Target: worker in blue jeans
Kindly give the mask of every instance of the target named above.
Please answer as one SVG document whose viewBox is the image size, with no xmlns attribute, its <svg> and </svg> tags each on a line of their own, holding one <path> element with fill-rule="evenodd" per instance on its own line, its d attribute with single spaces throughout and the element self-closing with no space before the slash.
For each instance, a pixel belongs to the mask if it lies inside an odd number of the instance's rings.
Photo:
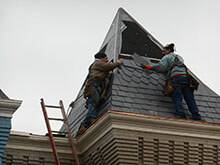
<svg viewBox="0 0 220 165">
<path fill-rule="evenodd" d="M 91 120 L 95 120 L 98 116 L 97 111 L 98 104 L 100 99 L 101 92 L 102 90 L 100 85 L 99 84 L 103 82 L 101 82 L 93 81 L 92 85 L 93 90 L 92 95 L 90 98 L 89 96 L 87 101 L 88 107 L 88 112 L 86 116 L 86 117 L 82 123 L 82 126 L 83 124 L 86 129 L 91 123 Z"/>
<path fill-rule="evenodd" d="M 166 74 L 166 79 L 169 80 L 170 78 L 173 89 L 173 93 L 171 95 L 172 100 L 176 113 L 176 117 L 186 119 L 186 118 L 182 102 L 182 96 L 183 96 L 190 111 L 192 115 L 192 120 L 201 120 L 201 119 L 197 105 L 194 98 L 193 89 L 189 87 L 189 83 L 187 69 L 185 65 L 182 57 L 174 53 L 174 44 L 172 43 L 173 44 L 169 44 L 164 47 L 162 52 L 164 56 L 163 57 L 160 61 L 160 62 L 153 64 L 149 65 L 141 64 L 141 67 L 150 70 L 154 70 L 158 72 L 162 72 Z"/>
<path fill-rule="evenodd" d="M 186 118 L 182 102 L 182 96 L 183 96 L 186 103 L 192 115 L 192 120 L 201 120 L 201 118 L 199 114 L 199 109 L 198 111 L 197 105 L 195 101 L 193 91 L 192 89 L 188 87 L 188 79 L 186 75 L 178 75 L 171 78 L 172 85 L 173 84 L 179 84 L 183 86 L 173 85 L 172 86 L 174 90 L 171 96 L 175 110 L 176 110 L 177 117 L 186 119 Z"/>
</svg>

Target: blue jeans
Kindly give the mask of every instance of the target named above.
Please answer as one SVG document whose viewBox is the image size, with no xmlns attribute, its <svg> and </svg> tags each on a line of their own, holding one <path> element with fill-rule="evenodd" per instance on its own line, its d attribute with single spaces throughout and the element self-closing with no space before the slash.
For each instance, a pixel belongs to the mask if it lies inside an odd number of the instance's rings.
<svg viewBox="0 0 220 165">
<path fill-rule="evenodd" d="M 90 120 L 90 118 L 96 118 L 98 117 L 97 110 L 97 109 L 99 102 L 101 90 L 97 83 L 95 82 L 93 82 L 93 92 L 92 97 L 89 97 L 88 100 L 88 111 L 86 117 L 82 123 L 82 126 L 83 124 L 85 128 L 88 128 L 91 123 Z"/>
<path fill-rule="evenodd" d="M 174 90 L 172 96 L 171 96 L 175 110 L 176 110 L 176 115 L 183 118 L 186 118 L 182 102 L 182 96 L 183 96 L 186 103 L 190 112 L 191 112 L 192 116 L 192 120 L 201 120 L 201 119 L 197 105 L 195 101 L 193 91 L 192 89 L 188 87 L 188 79 L 186 75 L 178 75 L 171 78 L 172 86 Z"/>
</svg>

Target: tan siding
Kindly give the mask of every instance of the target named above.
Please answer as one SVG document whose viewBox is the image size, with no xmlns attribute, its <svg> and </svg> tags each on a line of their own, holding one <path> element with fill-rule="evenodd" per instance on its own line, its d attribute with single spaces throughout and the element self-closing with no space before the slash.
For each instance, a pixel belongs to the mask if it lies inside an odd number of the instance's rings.
<svg viewBox="0 0 220 165">
<path fill-rule="evenodd" d="M 136 131 L 113 129 L 112 132 L 113 137 L 112 138 L 111 143 L 105 142 L 111 145 L 104 145 L 105 137 L 99 141 L 93 146 L 93 155 L 96 155 L 98 151 L 97 149 L 100 143 L 105 147 L 104 154 L 110 155 L 106 152 L 110 152 L 111 155 L 114 155 L 114 157 L 109 157 L 113 159 L 117 157 L 119 161 L 113 163 L 123 165 L 152 165 L 156 164 L 163 165 L 173 164 L 178 165 L 193 164 L 210 164 L 214 165 L 219 163 L 219 150 L 220 146 L 219 141 L 201 138 L 193 138 L 178 136 L 161 134 L 149 133 L 141 133 Z M 105 163 L 101 162 L 97 157 L 93 156 L 93 159 L 96 159 L 96 163 L 103 164 L 113 164 L 109 159 Z M 89 152 L 91 155 L 91 150 L 83 154 L 85 159 Z M 87 162 L 88 165 L 93 163 Z M 112 150 L 112 146 L 114 146 L 114 150 Z M 92 157 L 90 154 L 90 159 Z M 86 162 L 83 163 L 86 164 Z"/>
</svg>

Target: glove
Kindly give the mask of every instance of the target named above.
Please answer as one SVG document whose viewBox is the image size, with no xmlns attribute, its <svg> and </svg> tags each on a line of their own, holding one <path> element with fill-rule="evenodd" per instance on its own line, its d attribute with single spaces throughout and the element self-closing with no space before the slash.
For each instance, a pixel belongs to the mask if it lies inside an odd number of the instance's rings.
<svg viewBox="0 0 220 165">
<path fill-rule="evenodd" d="M 149 65 L 141 64 L 141 67 L 144 69 L 150 70 L 151 66 Z"/>
<path fill-rule="evenodd" d="M 124 63 L 123 62 L 123 59 L 119 59 L 116 61 L 120 64 Z"/>
<path fill-rule="evenodd" d="M 150 70 L 151 66 L 149 65 L 145 65 L 146 69 Z"/>
</svg>

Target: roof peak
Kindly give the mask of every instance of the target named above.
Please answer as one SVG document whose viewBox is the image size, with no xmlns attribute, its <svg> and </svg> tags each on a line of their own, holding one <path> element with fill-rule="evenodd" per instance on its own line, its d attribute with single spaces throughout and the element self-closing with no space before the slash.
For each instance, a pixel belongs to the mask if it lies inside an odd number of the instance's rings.
<svg viewBox="0 0 220 165">
<path fill-rule="evenodd" d="M 123 53 L 124 54 L 132 54 L 136 53 L 142 56 L 144 56 L 161 59 L 162 57 L 161 52 L 163 46 L 146 30 L 133 18 L 129 15 L 127 11 L 122 8 L 119 8 L 107 34 L 100 49 L 100 52 L 105 52 L 108 56 L 110 60 L 114 60 L 115 61 L 119 58 L 119 54 Z"/>
</svg>

